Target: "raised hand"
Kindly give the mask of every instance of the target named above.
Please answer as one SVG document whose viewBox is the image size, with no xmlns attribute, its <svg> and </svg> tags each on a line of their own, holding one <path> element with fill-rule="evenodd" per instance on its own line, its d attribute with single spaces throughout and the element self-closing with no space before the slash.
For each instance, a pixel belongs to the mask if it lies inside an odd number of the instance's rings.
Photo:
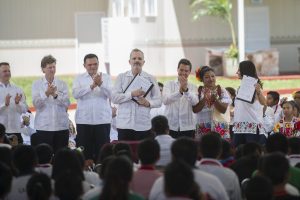
<svg viewBox="0 0 300 200">
<path fill-rule="evenodd" d="M 9 106 L 10 102 L 11 95 L 9 94 L 7 94 L 5 98 L 5 105 L 8 106 Z"/>
<path fill-rule="evenodd" d="M 102 72 L 99 74 L 95 74 L 93 77 L 94 84 L 97 86 L 101 86 L 102 82 L 103 84 L 102 77 Z"/>
<path fill-rule="evenodd" d="M 47 89 L 45 93 L 48 98 L 51 94 L 53 97 L 56 96 L 57 87 L 54 85 L 49 83 Z"/>
<path fill-rule="evenodd" d="M 15 104 L 19 104 L 19 103 L 22 98 L 22 94 L 19 95 L 18 92 L 15 97 Z"/>
<path fill-rule="evenodd" d="M 178 78 L 180 85 L 180 92 L 183 92 L 187 90 L 188 84 L 188 79 L 187 78 L 183 76 L 179 76 Z"/>
</svg>

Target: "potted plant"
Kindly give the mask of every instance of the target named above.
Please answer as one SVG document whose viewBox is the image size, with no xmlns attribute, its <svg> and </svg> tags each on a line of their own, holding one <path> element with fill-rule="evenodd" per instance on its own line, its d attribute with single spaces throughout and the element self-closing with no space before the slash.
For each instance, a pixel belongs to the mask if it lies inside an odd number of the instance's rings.
<svg viewBox="0 0 300 200">
<path fill-rule="evenodd" d="M 236 43 L 236 36 L 231 13 L 232 11 L 232 5 L 231 0 L 191 0 L 190 5 L 194 11 L 193 12 L 193 19 L 196 20 L 200 19 L 203 16 L 211 16 L 218 17 L 226 21 L 228 24 L 230 28 L 232 41 L 230 47 L 224 52 L 223 61 L 223 72 L 225 76 L 235 76 L 236 70 L 237 72 L 238 58 L 238 51 Z"/>
</svg>

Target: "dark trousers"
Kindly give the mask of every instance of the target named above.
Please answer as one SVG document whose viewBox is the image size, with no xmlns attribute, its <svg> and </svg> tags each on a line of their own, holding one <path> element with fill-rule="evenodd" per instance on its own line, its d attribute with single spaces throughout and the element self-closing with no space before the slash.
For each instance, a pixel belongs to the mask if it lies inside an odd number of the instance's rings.
<svg viewBox="0 0 300 200">
<path fill-rule="evenodd" d="M 234 147 L 237 147 L 242 144 L 245 144 L 250 142 L 254 142 L 259 144 L 264 145 L 266 141 L 266 139 L 265 135 L 259 134 L 234 134 L 233 137 L 233 143 Z"/>
<path fill-rule="evenodd" d="M 98 157 L 99 152 L 104 144 L 110 142 L 110 131 L 111 125 L 109 124 L 89 125 L 87 124 L 76 124 L 77 131 L 76 142 L 77 147 L 81 146 L 84 147 L 84 153 L 85 159 L 91 159 L 95 161 Z"/>
<path fill-rule="evenodd" d="M 53 152 L 57 152 L 60 149 L 68 146 L 69 134 L 69 130 L 67 129 L 68 130 L 54 131 L 50 131 L 36 130 L 36 133 L 31 136 L 31 145 L 34 146 L 38 145 L 39 144 L 44 143 L 48 144 L 53 148 Z"/>
<path fill-rule="evenodd" d="M 6 134 L 8 137 L 13 135 L 17 136 L 18 140 L 18 144 L 23 144 L 23 139 L 21 135 L 21 133 L 6 133 Z"/>
<path fill-rule="evenodd" d="M 195 134 L 195 130 L 181 131 L 177 131 L 169 130 L 169 135 L 173 138 L 175 139 L 181 137 L 187 137 L 194 138 Z"/>
<path fill-rule="evenodd" d="M 142 140 L 146 138 L 150 138 L 154 136 L 153 135 L 150 130 L 142 131 L 137 131 L 130 129 L 117 129 L 118 133 L 118 140 L 127 141 L 137 141 Z"/>
</svg>

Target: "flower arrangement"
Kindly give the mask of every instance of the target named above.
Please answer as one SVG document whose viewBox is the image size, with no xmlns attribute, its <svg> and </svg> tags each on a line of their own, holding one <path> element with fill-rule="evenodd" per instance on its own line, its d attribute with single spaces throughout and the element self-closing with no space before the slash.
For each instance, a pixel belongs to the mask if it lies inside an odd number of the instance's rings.
<svg viewBox="0 0 300 200">
<path fill-rule="evenodd" d="M 202 67 L 197 67 L 195 71 L 195 75 L 197 80 L 201 82 L 202 82 L 200 75 L 200 72 Z"/>
</svg>

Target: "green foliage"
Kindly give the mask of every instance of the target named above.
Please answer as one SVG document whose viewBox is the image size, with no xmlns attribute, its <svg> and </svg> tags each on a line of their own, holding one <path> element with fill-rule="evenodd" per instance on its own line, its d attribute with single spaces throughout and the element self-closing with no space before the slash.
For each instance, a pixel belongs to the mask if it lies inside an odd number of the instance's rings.
<svg viewBox="0 0 300 200">
<path fill-rule="evenodd" d="M 225 55 L 230 58 L 236 58 L 237 60 L 238 56 L 238 51 L 237 47 L 232 44 L 231 44 L 228 50 L 226 52 L 225 50 Z"/>
<path fill-rule="evenodd" d="M 218 17 L 223 20 L 227 21 L 230 28 L 231 33 L 232 43 L 229 49 L 226 53 L 230 58 L 237 58 L 238 56 L 238 49 L 237 49 L 235 32 L 231 13 L 232 9 L 232 5 L 231 0 L 190 0 L 190 5 L 193 10 L 193 19 L 196 20 L 200 19 L 203 16 L 211 16 Z"/>
<path fill-rule="evenodd" d="M 196 20 L 203 16 L 212 16 L 219 17 L 222 19 L 226 20 L 230 20 L 231 16 L 232 3 L 228 0 L 191 0 L 190 4 L 193 9 L 194 7 L 193 18 Z"/>
</svg>

